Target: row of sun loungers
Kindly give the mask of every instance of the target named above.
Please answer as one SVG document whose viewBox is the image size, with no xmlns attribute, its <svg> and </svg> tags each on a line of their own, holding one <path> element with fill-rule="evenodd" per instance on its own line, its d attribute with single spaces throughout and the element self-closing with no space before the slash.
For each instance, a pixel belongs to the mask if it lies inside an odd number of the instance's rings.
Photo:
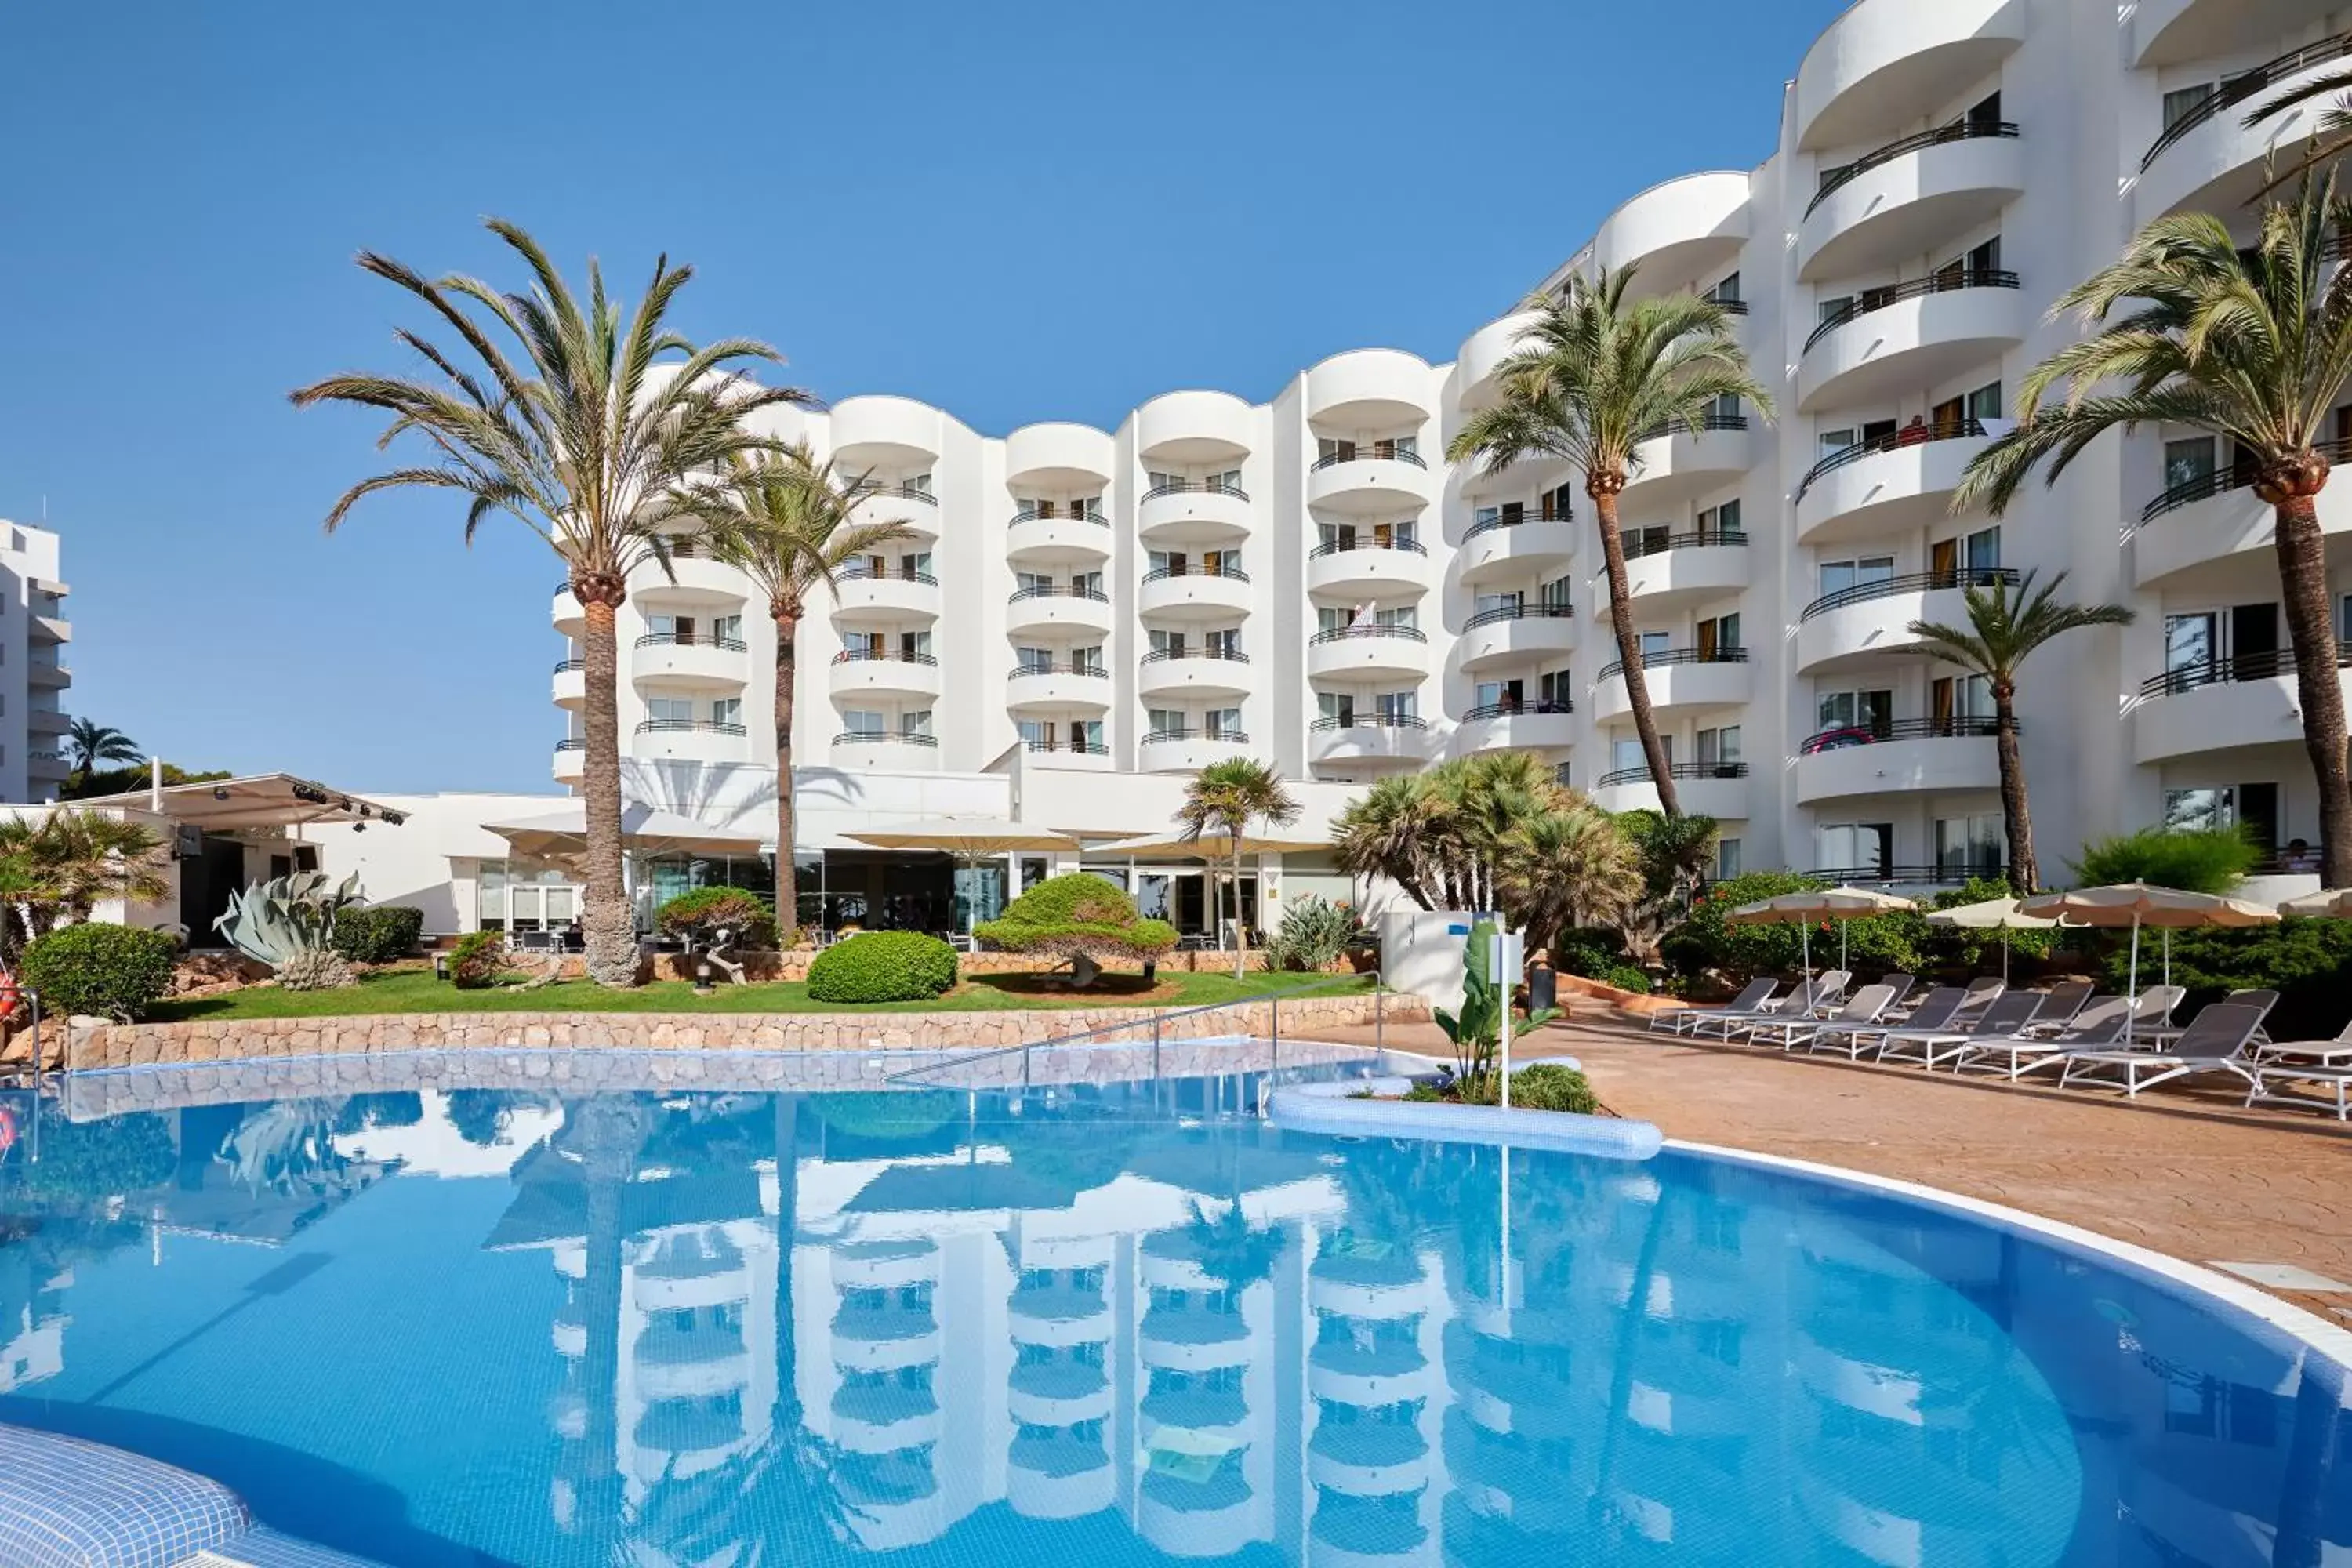
<svg viewBox="0 0 2352 1568">
<path fill-rule="evenodd" d="M 2279 994 L 2268 989 L 2238 991 L 2177 1026 L 2171 1016 L 2185 996 L 2180 986 L 2151 985 L 2135 998 L 2096 995 L 2090 981 L 2068 980 L 2046 992 L 2012 991 L 1991 976 L 1917 994 L 1915 977 L 1895 973 L 1850 993 L 1851 973 L 1831 969 L 1782 995 L 1775 980 L 1752 981 L 1727 1008 L 1687 1008 L 1652 1016 L 1650 1028 L 1677 1035 L 1844 1055 L 1847 1058 L 2001 1074 L 2011 1082 L 2053 1068 L 2061 1085 L 2106 1084 L 2129 1095 L 2187 1076 L 2226 1071 L 2247 1082 L 2247 1100 L 2311 1105 L 2352 1121 L 2352 1022 L 2332 1041 L 2272 1042 L 2263 1026 Z"/>
</svg>

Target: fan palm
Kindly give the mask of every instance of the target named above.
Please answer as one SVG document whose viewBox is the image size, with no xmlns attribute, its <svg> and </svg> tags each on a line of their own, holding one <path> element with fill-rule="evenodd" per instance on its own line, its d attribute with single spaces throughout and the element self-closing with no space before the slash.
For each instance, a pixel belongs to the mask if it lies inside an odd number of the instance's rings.
<svg viewBox="0 0 2352 1568">
<path fill-rule="evenodd" d="M 2037 589 L 2034 572 L 2027 571 L 2012 589 L 2002 582 L 1965 588 L 1966 626 L 1923 621 L 1909 623 L 1909 635 L 1924 640 L 1926 652 L 1985 678 L 1993 702 L 2001 796 L 2012 886 L 2021 894 L 2038 889 L 2038 865 L 2033 848 L 2026 784 L 2017 737 L 2015 701 L 2020 667 L 2036 649 L 2065 633 L 2081 628 L 2130 624 L 2135 612 L 2117 605 L 2082 605 L 2057 602 L 2056 595 L 2067 574 L 2062 570 Z"/>
<path fill-rule="evenodd" d="M 1643 885 L 1639 858 L 1632 843 L 1604 812 L 1582 804 L 1533 814 L 1512 825 L 1500 840 L 1496 870 L 1496 902 L 1533 945 L 1551 946 L 1565 925 L 1616 922 L 1631 910 Z"/>
<path fill-rule="evenodd" d="M 1349 805 L 1334 823 L 1333 840 L 1339 865 L 1353 876 L 1384 878 L 1395 883 L 1423 910 L 1462 907 L 1447 883 L 1448 864 L 1439 851 L 1440 841 L 1451 832 L 1452 804 L 1434 787 L 1429 773 L 1383 776 Z"/>
<path fill-rule="evenodd" d="M 1563 460 L 1583 472 L 1586 492 L 1594 503 L 1609 584 L 1612 621 L 1633 721 L 1665 814 L 1681 815 L 1667 755 L 1652 710 L 1630 597 L 1617 506 L 1643 440 L 1677 427 L 1696 428 L 1722 398 L 1739 398 L 1769 418 L 1772 400 L 1750 371 L 1725 305 L 1685 293 L 1628 302 L 1625 292 L 1635 273 L 1632 269 L 1571 278 L 1561 290 L 1528 300 L 1534 318 L 1496 372 L 1501 394 L 1495 403 L 1472 414 L 1448 445 L 1447 457 L 1457 463 L 1479 458 L 1489 474 L 1531 458 Z"/>
<path fill-rule="evenodd" d="M 777 780 L 776 911 L 782 943 L 790 946 L 797 917 L 797 886 L 793 857 L 793 742 L 798 630 L 813 591 L 832 592 L 836 572 L 877 546 L 913 536 L 904 521 L 854 522 L 857 505 L 877 492 L 868 476 L 841 477 L 830 460 L 820 462 L 805 443 L 795 443 L 775 453 L 745 455 L 732 460 L 725 485 L 698 489 L 688 504 L 708 525 L 708 543 L 712 556 L 744 572 L 766 600 L 775 633 L 773 713 Z"/>
<path fill-rule="evenodd" d="M 71 721 L 67 733 L 68 758 L 73 770 L 87 775 L 103 763 L 128 763 L 141 760 L 141 751 L 126 733 L 87 718 L 76 718 Z"/>
<path fill-rule="evenodd" d="M 1275 827 L 1296 822 L 1302 809 L 1272 765 L 1252 759 L 1234 756 L 1203 766 L 1189 784 L 1176 816 L 1187 839 L 1197 840 L 1212 833 L 1223 835 L 1229 843 L 1236 919 L 1235 979 L 1244 977 L 1249 933 L 1241 915 L 1239 897 L 1244 840 L 1254 819 Z"/>
<path fill-rule="evenodd" d="M 529 293 L 505 293 L 463 274 L 433 280 L 389 257 L 362 252 L 358 265 L 419 300 L 462 345 L 450 351 L 404 328 L 394 335 L 436 373 L 430 381 L 361 373 L 334 375 L 290 393 L 296 406 L 341 402 L 389 415 L 380 447 L 409 436 L 425 444 L 425 460 L 361 479 L 332 504 L 325 527 L 335 531 L 360 500 L 378 491 L 417 486 L 463 496 L 467 541 L 490 515 L 505 512 L 533 531 L 565 562 L 570 589 L 583 609 L 585 897 L 583 920 L 590 973 L 604 985 L 634 984 L 637 963 L 631 911 L 623 887 L 615 619 L 631 570 L 649 560 L 670 571 L 664 527 L 678 516 L 688 480 L 718 473 L 732 459 L 772 444 L 751 433 L 746 416 L 769 405 L 814 403 L 800 389 L 759 387 L 733 373 L 747 362 L 781 362 L 772 348 L 735 337 L 696 347 L 664 324 L 692 268 L 660 258 L 633 313 L 608 299 L 599 266 L 590 262 L 588 299 L 579 300 L 531 236 L 513 224 L 492 218 L 488 229 L 520 257 L 532 279 Z"/>
<path fill-rule="evenodd" d="M 35 819 L 0 817 L 0 896 L 16 907 L 26 942 L 60 925 L 87 920 L 99 901 L 116 899 L 152 902 L 167 897 L 171 887 L 163 873 L 160 837 L 144 825 L 96 812 L 59 809 Z M 0 945 L 14 950 L 13 940 Z"/>
<path fill-rule="evenodd" d="M 2021 385 L 2018 426 L 1979 452 L 1953 496 L 1955 512 L 1980 505 L 2001 515 L 2038 466 L 2052 484 L 2100 434 L 2154 423 L 2190 426 L 2232 443 L 2256 496 L 2273 511 L 2274 548 L 2308 752 L 2318 789 L 2326 885 L 2352 885 L 2352 784 L 2347 784 L 2346 706 L 2337 677 L 2324 541 L 2315 500 L 2329 478 L 2329 420 L 2352 375 L 2352 274 L 2335 265 L 2334 240 L 2352 226 L 2352 204 L 2337 199 L 2332 181 L 2305 184 L 2294 202 L 2272 204 L 2262 214 L 2258 243 L 2242 253 L 2221 218 L 2196 213 L 2159 218 L 2140 230 L 2119 259 L 2061 298 L 2053 313 L 2076 312 L 2098 331 L 2037 364 Z"/>
</svg>

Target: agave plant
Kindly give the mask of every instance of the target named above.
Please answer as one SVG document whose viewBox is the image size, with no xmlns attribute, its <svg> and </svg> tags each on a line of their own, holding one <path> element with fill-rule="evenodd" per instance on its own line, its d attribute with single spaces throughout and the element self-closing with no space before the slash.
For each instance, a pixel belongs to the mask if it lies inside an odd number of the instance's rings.
<svg viewBox="0 0 2352 1568">
<path fill-rule="evenodd" d="M 230 896 L 230 908 L 215 921 L 215 928 L 241 952 L 278 971 L 298 955 L 328 948 L 339 913 L 361 899 L 356 874 L 334 885 L 323 871 L 302 871 L 252 885 Z"/>
</svg>

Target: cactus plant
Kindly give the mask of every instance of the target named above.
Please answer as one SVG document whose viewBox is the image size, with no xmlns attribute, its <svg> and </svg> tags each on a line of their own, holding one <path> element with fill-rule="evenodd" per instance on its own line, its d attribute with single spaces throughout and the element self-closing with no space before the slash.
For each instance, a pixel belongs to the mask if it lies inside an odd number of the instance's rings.
<svg viewBox="0 0 2352 1568">
<path fill-rule="evenodd" d="M 301 871 L 249 886 L 231 896 L 229 908 L 214 924 L 239 952 L 278 970 L 295 955 L 329 947 L 338 912 L 360 900 L 356 874 L 334 885 L 323 871 Z"/>
</svg>

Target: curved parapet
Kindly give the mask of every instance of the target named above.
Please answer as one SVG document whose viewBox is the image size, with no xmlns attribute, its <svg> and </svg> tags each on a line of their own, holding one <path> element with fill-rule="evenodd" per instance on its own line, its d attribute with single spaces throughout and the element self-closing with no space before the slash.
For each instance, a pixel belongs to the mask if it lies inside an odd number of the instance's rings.
<svg viewBox="0 0 2352 1568">
<path fill-rule="evenodd" d="M 1246 401 L 1229 393 L 1203 390 L 1186 390 L 1160 395 L 1141 405 L 1134 415 L 1134 440 L 1137 452 L 1148 462 L 1162 464 L 1210 463 L 1237 460 L 1247 456 L 1253 445 L 1255 411 Z"/>
<path fill-rule="evenodd" d="M 1732 171 L 1710 171 L 1671 179 L 1640 193 L 1619 206 L 1601 225 L 1591 247 L 1595 264 L 1612 272 L 1638 266 L 1650 288 L 1673 287 L 1701 274 L 1734 265 L 1749 235 L 1749 174 Z"/>
<path fill-rule="evenodd" d="M 1050 422 L 1022 426 L 1006 437 L 1004 445 L 1007 485 L 1015 489 L 1032 488 L 1072 490 L 1108 484 L 1115 466 L 1115 447 L 1111 436 L 1093 427 L 1067 422 Z"/>
</svg>

